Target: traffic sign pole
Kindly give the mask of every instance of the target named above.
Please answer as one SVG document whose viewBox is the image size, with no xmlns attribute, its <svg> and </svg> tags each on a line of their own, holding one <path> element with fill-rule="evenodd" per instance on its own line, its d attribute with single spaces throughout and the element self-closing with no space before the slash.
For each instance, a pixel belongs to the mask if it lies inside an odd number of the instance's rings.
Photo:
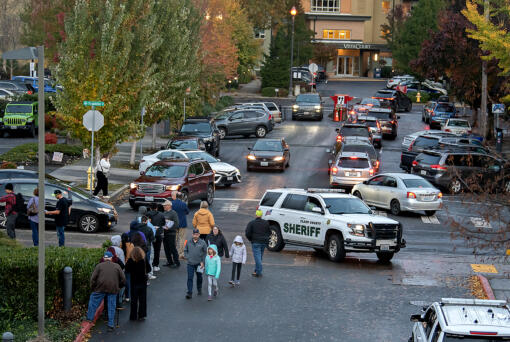
<svg viewBox="0 0 510 342">
<path fill-rule="evenodd" d="M 93 166 L 94 146 L 94 135 L 95 131 L 93 130 L 92 129 L 91 148 L 91 152 L 90 175 L 90 193 L 92 196 L 93 190 L 93 174 L 94 174 L 93 170 Z M 93 117 L 92 126 L 95 127 L 95 114 Z M 92 106 L 92 111 L 96 110 L 95 109 L 95 107 L 93 104 Z"/>
</svg>

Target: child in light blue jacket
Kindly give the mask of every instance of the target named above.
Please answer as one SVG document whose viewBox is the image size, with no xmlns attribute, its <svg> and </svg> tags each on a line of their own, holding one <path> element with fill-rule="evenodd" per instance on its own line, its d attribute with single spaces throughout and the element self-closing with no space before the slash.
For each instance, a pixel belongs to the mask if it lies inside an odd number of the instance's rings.
<svg viewBox="0 0 510 342">
<path fill-rule="evenodd" d="M 210 301 L 215 297 L 218 295 L 218 280 L 220 275 L 221 269 L 221 260 L 218 254 L 216 245 L 212 244 L 208 248 L 207 254 L 205 262 L 205 272 L 207 276 L 208 280 L 208 300 Z M 214 292 L 212 292 L 212 289 L 214 285 Z"/>
</svg>

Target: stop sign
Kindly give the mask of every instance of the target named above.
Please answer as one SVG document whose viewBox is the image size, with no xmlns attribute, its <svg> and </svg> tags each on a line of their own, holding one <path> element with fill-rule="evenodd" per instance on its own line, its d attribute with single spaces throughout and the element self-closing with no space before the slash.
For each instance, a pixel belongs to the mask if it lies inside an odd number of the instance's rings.
<svg viewBox="0 0 510 342">
<path fill-rule="evenodd" d="M 84 114 L 83 119 L 83 124 L 86 129 L 93 132 L 97 131 L 103 127 L 104 125 L 104 117 L 99 111 L 95 110 L 89 110 Z"/>
</svg>

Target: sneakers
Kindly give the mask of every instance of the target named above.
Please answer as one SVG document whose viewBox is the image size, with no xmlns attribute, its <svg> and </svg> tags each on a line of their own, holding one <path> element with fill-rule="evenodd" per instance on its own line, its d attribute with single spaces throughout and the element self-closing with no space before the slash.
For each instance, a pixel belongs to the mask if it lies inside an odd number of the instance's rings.
<svg viewBox="0 0 510 342">
<path fill-rule="evenodd" d="M 231 286 L 234 286 L 235 284 L 233 280 L 232 280 L 228 282 Z"/>
<path fill-rule="evenodd" d="M 130 302 L 130 298 L 125 298 L 125 300 L 124 298 L 125 302 Z"/>
<path fill-rule="evenodd" d="M 217 297 L 219 292 L 217 288 L 213 291 L 213 296 L 216 297 Z"/>
<path fill-rule="evenodd" d="M 114 327 L 108 326 L 107 331 L 109 332 L 113 332 L 115 330 Z"/>
<path fill-rule="evenodd" d="M 197 290 L 197 295 L 200 296 L 202 295 L 202 291 L 200 289 L 198 292 Z"/>
<path fill-rule="evenodd" d="M 213 299 L 213 297 L 212 296 L 208 296 L 208 301 L 212 301 Z"/>
<path fill-rule="evenodd" d="M 192 298 L 192 294 L 190 293 L 186 293 L 186 297 L 185 295 L 186 299 L 191 299 Z"/>
<path fill-rule="evenodd" d="M 148 277 L 148 279 L 152 280 L 157 278 L 157 277 L 151 274 L 149 274 Z"/>
<path fill-rule="evenodd" d="M 235 283 L 235 286 L 239 287 L 240 286 L 240 282 L 238 279 Z"/>
<path fill-rule="evenodd" d="M 156 266 L 154 266 L 153 269 L 154 272 L 159 272 L 160 271 L 160 267 Z"/>
</svg>

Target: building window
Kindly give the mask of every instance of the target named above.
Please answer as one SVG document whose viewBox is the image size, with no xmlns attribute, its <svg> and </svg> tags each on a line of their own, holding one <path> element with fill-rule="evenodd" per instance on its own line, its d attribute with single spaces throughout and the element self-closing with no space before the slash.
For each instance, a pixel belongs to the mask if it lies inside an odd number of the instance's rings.
<svg viewBox="0 0 510 342">
<path fill-rule="evenodd" d="M 340 0 L 311 0 L 311 11 L 314 12 L 340 12 Z"/>
<path fill-rule="evenodd" d="M 261 29 L 254 29 L 254 38 L 259 39 L 264 39 L 265 37 L 265 30 Z"/>
<path fill-rule="evenodd" d="M 351 37 L 351 31 L 349 30 L 323 30 L 323 39 L 330 39 L 345 40 L 349 40 Z"/>
</svg>

